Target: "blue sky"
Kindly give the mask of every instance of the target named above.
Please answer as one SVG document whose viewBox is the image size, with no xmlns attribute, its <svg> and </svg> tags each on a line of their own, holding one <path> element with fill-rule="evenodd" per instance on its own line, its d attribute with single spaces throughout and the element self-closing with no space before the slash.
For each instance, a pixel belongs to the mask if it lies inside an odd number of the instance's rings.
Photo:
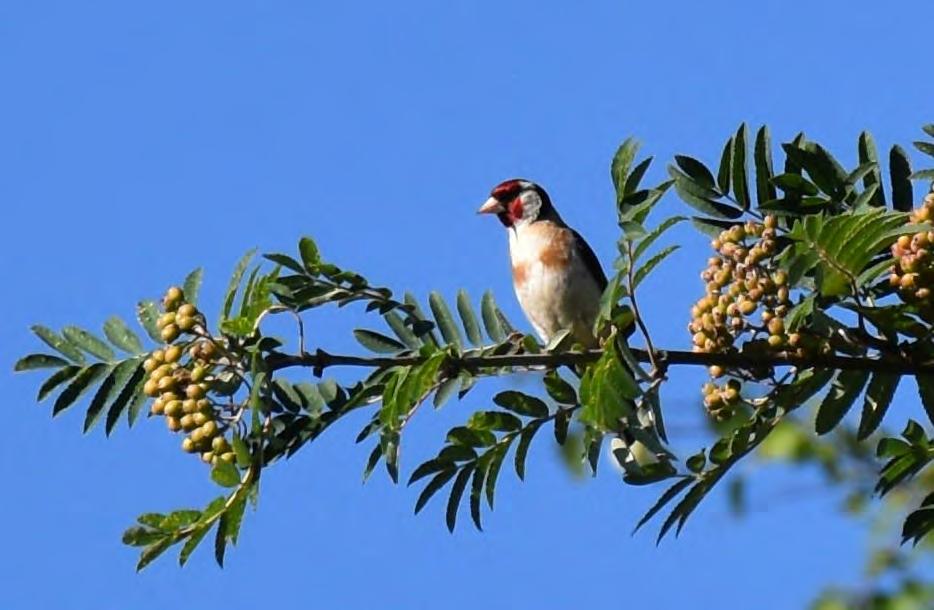
<svg viewBox="0 0 934 610">
<path fill-rule="evenodd" d="M 5 294 L 0 349 L 2 370 L 38 344 L 27 331 L 30 324 L 99 326 L 113 312 L 129 317 L 138 298 L 155 296 L 198 264 L 205 265 L 204 308 L 215 312 L 233 262 L 247 249 L 292 250 L 302 233 L 316 237 L 326 257 L 387 285 L 417 293 L 493 290 L 512 319 L 523 320 L 512 298 L 503 234 L 497 222 L 473 214 L 493 183 L 520 174 L 546 186 L 564 217 L 585 235 L 608 267 L 616 238 L 608 163 L 620 140 L 635 134 L 660 161 L 682 151 L 712 162 L 738 122 L 769 123 L 777 141 L 804 130 L 852 163 L 858 131 L 870 128 L 883 148 L 917 139 L 920 124 L 931 122 L 930 33 L 934 7 L 930 2 L 522 2 L 162 2 L 157 5 L 109 1 L 87 3 L 9 0 L 0 5 L 0 190 L 6 234 L 0 245 Z M 157 422 L 83 438 L 78 408 L 50 423 L 49 407 L 32 404 L 39 377 L 3 375 L 6 435 L 0 449 L 4 485 L 0 606 L 7 608 L 163 608 L 198 600 L 214 606 L 459 608 L 476 607 L 708 607 L 800 608 L 825 583 L 858 584 L 866 534 L 838 514 L 832 493 L 775 504 L 768 500 L 806 475 L 771 470 L 754 481 L 752 502 L 769 507 L 735 523 L 718 496 L 707 502 L 679 540 L 655 548 L 651 531 L 631 538 L 631 527 L 658 491 L 625 488 L 610 469 L 583 484 L 566 474 L 544 435 L 534 447 L 526 484 L 502 476 L 498 506 L 481 535 L 463 526 L 449 536 L 437 501 L 416 518 L 411 515 L 417 490 L 393 487 L 382 475 L 361 486 L 360 476 L 369 448 L 351 444 L 361 420 L 343 424 L 290 462 L 267 472 L 259 512 L 247 515 L 240 543 L 221 572 L 205 548 L 181 571 L 169 555 L 137 576 L 134 551 L 119 544 L 120 533 L 141 512 L 203 505 L 215 492 L 204 471 Z M 643 305 L 662 345 L 685 346 L 687 310 L 697 294 L 705 240 L 684 230 L 675 236 L 687 245 L 647 287 Z M 437 449 L 445 426 L 463 420 L 468 409 L 485 407 L 488 391 L 437 414 L 426 410 L 411 429 L 404 461 L 409 469 Z M 699 372 L 680 372 L 665 394 L 667 411 L 688 444 L 697 425 Z M 367 322 L 358 310 L 309 318 L 310 341 L 335 350 L 355 351 L 348 329 Z M 663 163 L 649 177 L 662 179 Z"/>
</svg>

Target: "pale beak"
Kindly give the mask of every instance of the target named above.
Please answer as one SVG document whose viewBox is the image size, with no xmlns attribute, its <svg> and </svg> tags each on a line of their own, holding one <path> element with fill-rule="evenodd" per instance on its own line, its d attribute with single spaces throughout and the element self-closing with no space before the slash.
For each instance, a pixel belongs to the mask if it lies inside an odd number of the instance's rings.
<svg viewBox="0 0 934 610">
<path fill-rule="evenodd" d="M 477 214 L 497 214 L 505 212 L 506 210 L 502 203 L 492 196 L 479 208 Z"/>
</svg>

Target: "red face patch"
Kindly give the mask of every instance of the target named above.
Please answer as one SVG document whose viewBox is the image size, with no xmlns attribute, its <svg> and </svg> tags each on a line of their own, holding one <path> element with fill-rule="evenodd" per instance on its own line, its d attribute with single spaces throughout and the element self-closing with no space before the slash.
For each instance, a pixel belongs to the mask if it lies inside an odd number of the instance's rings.
<svg viewBox="0 0 934 610">
<path fill-rule="evenodd" d="M 515 222 L 523 217 L 523 205 L 521 197 L 515 197 L 508 205 L 508 210 L 510 218 Z"/>
</svg>

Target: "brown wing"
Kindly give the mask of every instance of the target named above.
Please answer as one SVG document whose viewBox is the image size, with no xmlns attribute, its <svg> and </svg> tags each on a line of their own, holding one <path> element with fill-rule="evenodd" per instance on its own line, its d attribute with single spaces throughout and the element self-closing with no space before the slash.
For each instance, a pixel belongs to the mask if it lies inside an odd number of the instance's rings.
<svg viewBox="0 0 934 610">
<path fill-rule="evenodd" d="M 585 266 L 597 283 L 601 292 L 606 289 L 608 282 L 607 278 L 595 253 L 579 233 L 571 228 L 571 231 L 575 239 L 575 246 Z"/>
</svg>

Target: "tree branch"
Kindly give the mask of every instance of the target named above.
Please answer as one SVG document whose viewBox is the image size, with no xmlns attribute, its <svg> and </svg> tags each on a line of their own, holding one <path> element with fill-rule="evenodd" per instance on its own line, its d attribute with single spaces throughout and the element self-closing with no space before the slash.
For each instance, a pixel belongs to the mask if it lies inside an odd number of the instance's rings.
<svg viewBox="0 0 934 610">
<path fill-rule="evenodd" d="M 800 368 L 813 368 L 895 373 L 907 375 L 934 374 L 934 361 L 919 362 L 903 357 L 880 359 L 830 355 L 803 358 L 782 353 L 777 354 L 753 355 L 741 353 L 711 353 L 676 350 L 657 350 L 668 365 L 705 366 L 718 365 L 726 367 L 752 368 L 758 366 L 794 366 Z M 292 355 L 280 352 L 271 352 L 265 360 L 271 371 L 294 367 L 312 367 L 318 376 L 327 368 L 335 366 L 353 366 L 377 368 L 386 368 L 394 366 L 411 366 L 423 363 L 428 358 L 420 355 L 410 355 L 391 357 L 372 357 L 332 354 L 320 349 L 314 353 Z M 452 357 L 452 364 L 471 369 L 510 367 L 552 367 L 583 364 L 598 360 L 604 351 L 596 349 L 585 351 L 573 351 L 536 354 L 478 355 L 467 354 L 457 358 Z M 631 348 L 633 355 L 639 362 L 652 363 L 652 354 L 645 349 Z"/>
</svg>

